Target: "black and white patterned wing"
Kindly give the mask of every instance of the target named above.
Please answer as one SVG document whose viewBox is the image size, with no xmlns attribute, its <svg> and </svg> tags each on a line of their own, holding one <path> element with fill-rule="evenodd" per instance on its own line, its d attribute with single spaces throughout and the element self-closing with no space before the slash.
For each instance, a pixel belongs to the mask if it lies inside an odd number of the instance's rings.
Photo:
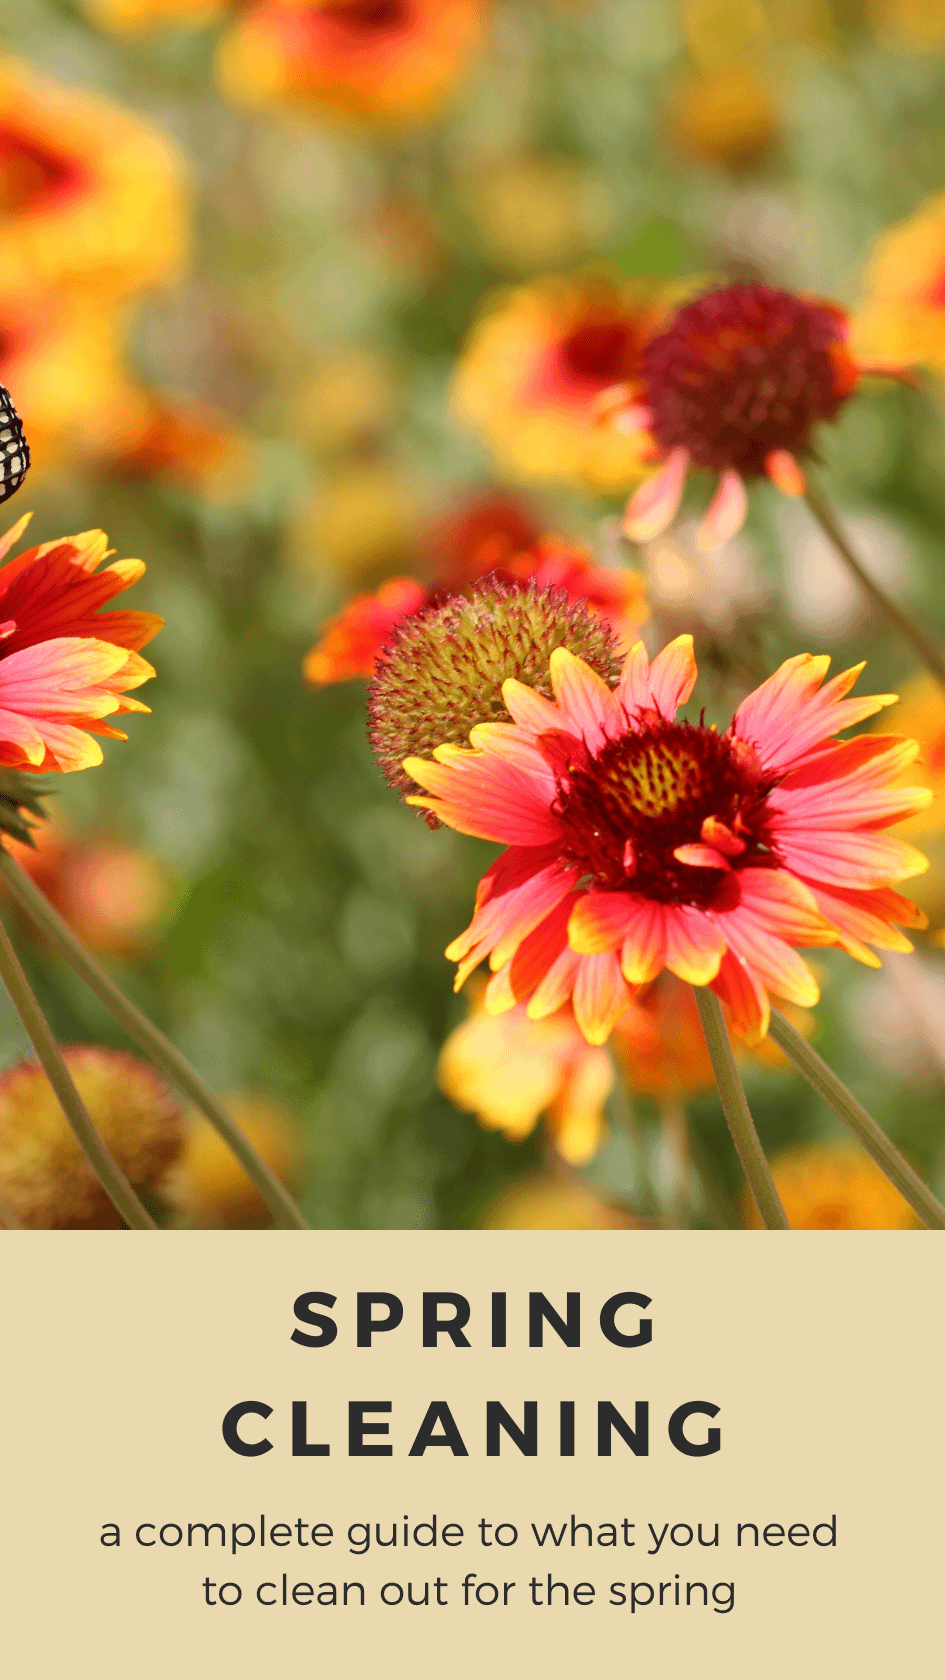
<svg viewBox="0 0 945 1680">
<path fill-rule="evenodd" d="M 0 384 L 0 503 L 4 502 L 18 490 L 24 480 L 30 464 L 30 452 L 19 415 L 13 405 L 9 392 Z"/>
</svg>

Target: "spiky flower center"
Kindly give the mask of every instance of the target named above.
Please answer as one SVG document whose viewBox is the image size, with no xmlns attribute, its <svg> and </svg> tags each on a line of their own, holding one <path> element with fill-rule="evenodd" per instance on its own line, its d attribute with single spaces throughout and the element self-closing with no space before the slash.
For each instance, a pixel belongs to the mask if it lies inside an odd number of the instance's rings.
<svg viewBox="0 0 945 1680">
<path fill-rule="evenodd" d="M 765 800 L 774 783 L 746 745 L 701 724 L 671 723 L 653 714 L 632 730 L 610 740 L 593 756 L 568 737 L 542 740 L 558 779 L 557 807 L 568 832 L 566 859 L 577 866 L 588 883 L 609 891 L 625 888 L 660 902 L 676 902 L 704 907 L 720 899 L 730 869 L 773 862 L 767 835 Z M 679 861 L 674 854 L 679 847 L 706 844 L 706 834 L 722 833 L 729 867 L 705 867 Z"/>
<path fill-rule="evenodd" d="M 430 757 L 435 747 L 446 743 L 467 746 L 471 729 L 482 722 L 511 721 L 502 698 L 502 683 L 512 676 L 551 699 L 549 660 L 554 649 L 563 646 L 586 662 L 612 686 L 618 680 L 622 663 L 611 628 L 582 602 L 573 603 L 563 589 L 536 587 L 534 583 L 505 583 L 493 578 L 473 588 L 468 597 L 455 596 L 401 621 L 394 629 L 391 643 L 378 660 L 368 699 L 369 736 L 388 785 L 407 791 L 414 786 L 401 768 L 405 756 Z"/>
<path fill-rule="evenodd" d="M 686 447 L 695 465 L 720 470 L 731 467 L 749 477 L 763 473 L 767 455 L 779 450 L 801 455 L 807 450 L 815 424 L 833 418 L 857 384 L 857 368 L 845 346 L 845 320 L 839 309 L 758 283 L 738 283 L 706 293 L 678 312 L 665 331 L 653 338 L 643 353 L 643 378 L 654 436 L 663 450 Z"/>
</svg>

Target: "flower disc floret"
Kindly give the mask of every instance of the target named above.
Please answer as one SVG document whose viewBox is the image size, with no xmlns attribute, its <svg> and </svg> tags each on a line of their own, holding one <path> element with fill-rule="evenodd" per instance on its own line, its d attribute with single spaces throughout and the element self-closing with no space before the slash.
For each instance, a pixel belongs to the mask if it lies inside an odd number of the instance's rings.
<svg viewBox="0 0 945 1680">
<path fill-rule="evenodd" d="M 369 734 L 376 756 L 389 786 L 405 790 L 414 787 L 402 764 L 406 757 L 428 754 L 443 743 L 464 744 L 476 724 L 510 720 L 501 689 L 509 676 L 549 697 L 552 692 L 548 661 L 554 648 L 567 647 L 602 678 L 615 681 L 622 664 L 611 627 L 562 589 L 487 580 L 465 597 L 454 596 L 398 623 L 377 665 L 369 693 Z"/>
<path fill-rule="evenodd" d="M 666 329 L 651 340 L 643 354 L 645 397 L 652 419 L 652 431 L 662 451 L 685 447 L 694 465 L 717 470 L 733 469 L 745 476 L 763 475 L 767 457 L 778 450 L 801 455 L 807 450 L 815 424 L 834 418 L 857 383 L 857 368 L 845 346 L 846 320 L 839 308 L 755 282 L 742 282 L 707 292 L 680 310 Z"/>
</svg>

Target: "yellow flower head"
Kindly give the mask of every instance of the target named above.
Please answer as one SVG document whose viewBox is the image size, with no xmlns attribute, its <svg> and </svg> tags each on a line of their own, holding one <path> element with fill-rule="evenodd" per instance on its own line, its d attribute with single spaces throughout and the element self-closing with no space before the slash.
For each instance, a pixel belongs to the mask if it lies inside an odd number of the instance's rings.
<svg viewBox="0 0 945 1680">
<path fill-rule="evenodd" d="M 911 1208 L 868 1155 L 852 1146 L 840 1145 L 816 1145 L 777 1156 L 772 1163 L 772 1174 L 791 1228 L 803 1230 L 903 1230 L 920 1228 L 921 1223 Z M 761 1220 L 754 1202 L 746 1195 L 744 1205 L 745 1223 L 752 1229 L 761 1229 Z"/>
<path fill-rule="evenodd" d="M 82 1153 L 44 1072 L 36 1063 L 23 1060 L 0 1077 L 0 1197 L 25 1227 L 37 1229 L 119 1225 L 120 1219 Z M 181 1110 L 168 1088 L 151 1068 L 129 1055 L 93 1046 L 70 1046 L 62 1054 L 93 1123 L 113 1157 L 137 1191 L 155 1189 L 180 1149 L 183 1133 Z"/>
<path fill-rule="evenodd" d="M 643 348 L 665 314 L 665 305 L 653 288 L 639 282 L 626 284 L 604 275 L 548 277 L 499 295 L 488 302 L 461 355 L 453 383 L 452 404 L 457 416 L 480 434 L 507 472 L 523 481 L 574 483 L 612 494 L 643 477 L 652 441 L 642 425 L 626 430 L 602 424 L 596 406 L 603 393 L 617 386 L 632 394 L 639 379 Z"/>
<path fill-rule="evenodd" d="M 102 99 L 46 79 L 18 58 L 0 56 L 0 304 L 20 305 L 51 288 L 79 286 L 109 301 L 176 276 L 181 266 L 186 242 L 186 200 L 182 165 L 170 142 L 153 128 Z"/>
<path fill-rule="evenodd" d="M 890 227 L 878 239 L 866 268 L 866 296 L 855 318 L 853 344 L 860 359 L 882 368 L 916 363 L 938 374 L 945 374 L 945 192 L 926 200 L 912 216 Z"/>
<path fill-rule="evenodd" d="M 83 0 L 83 9 L 90 22 L 102 29 L 121 36 L 134 37 L 160 27 L 196 28 L 208 25 L 232 8 L 237 0 Z"/>
<path fill-rule="evenodd" d="M 269 1215 L 260 1193 L 219 1133 L 204 1118 L 192 1113 L 184 1148 L 167 1188 L 168 1198 L 185 1224 L 198 1227 L 226 1228 L 269 1223 Z M 224 1106 L 269 1166 L 288 1187 L 299 1179 L 301 1163 L 301 1140 L 294 1119 L 282 1105 L 264 1096 L 242 1093 L 223 1098 Z"/>
<path fill-rule="evenodd" d="M 438 1078 L 441 1089 L 461 1109 L 475 1114 L 483 1128 L 501 1131 L 512 1142 L 520 1142 L 533 1131 L 542 1115 L 559 1156 L 571 1164 L 583 1164 L 595 1154 L 607 1131 L 604 1106 L 613 1085 L 613 1071 L 607 1051 L 587 1044 L 569 1007 L 541 1020 L 530 1020 L 522 1006 L 500 1015 L 488 1015 L 481 1007 L 449 1035 L 439 1057 Z"/>
</svg>

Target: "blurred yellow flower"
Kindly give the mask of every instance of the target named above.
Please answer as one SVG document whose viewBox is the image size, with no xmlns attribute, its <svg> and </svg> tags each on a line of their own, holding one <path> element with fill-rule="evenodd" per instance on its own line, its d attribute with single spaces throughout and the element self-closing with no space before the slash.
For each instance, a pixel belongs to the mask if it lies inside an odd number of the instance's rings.
<svg viewBox="0 0 945 1680">
<path fill-rule="evenodd" d="M 395 122 L 432 115 L 451 93 L 481 34 L 488 9 L 487 0 L 264 0 L 252 5 L 221 41 L 217 57 L 217 75 L 224 92 L 236 102 L 257 105 L 279 104 L 306 110 L 326 110 L 356 118 Z"/>
<path fill-rule="evenodd" d="M 537 153 L 509 158 L 488 159 L 468 174 L 465 195 L 482 241 L 495 259 L 515 270 L 535 271 L 574 261 L 592 249 L 606 234 L 610 213 L 602 182 L 588 169 L 568 158 Z"/>
<path fill-rule="evenodd" d="M 945 44 L 945 0 L 871 0 L 868 8 L 875 32 L 884 45 L 925 53 L 938 53 Z"/>
<path fill-rule="evenodd" d="M 72 462 L 96 460 L 109 452 L 112 438 L 136 424 L 140 399 L 126 372 L 122 348 L 124 325 L 122 312 L 62 293 L 17 300 L 5 307 L 0 334 L 0 381 L 14 392 L 31 449 L 35 476 Z"/>
<path fill-rule="evenodd" d="M 270 1217 L 259 1191 L 220 1135 L 202 1115 L 192 1114 L 182 1153 L 167 1183 L 166 1197 L 183 1223 L 200 1228 L 228 1228 L 269 1223 Z M 228 1112 L 274 1173 L 290 1188 L 298 1184 L 302 1163 L 302 1141 L 294 1117 L 278 1101 L 253 1093 L 235 1093 L 221 1099 Z"/>
<path fill-rule="evenodd" d="M 781 130 L 779 103 L 773 79 L 750 61 L 739 61 L 693 72 L 674 88 L 665 112 L 666 131 L 671 144 L 686 157 L 719 165 L 735 173 L 756 168 L 779 142 Z"/>
<path fill-rule="evenodd" d="M 590 1046 L 583 1038 L 569 1006 L 541 1020 L 529 1020 L 523 1005 L 498 1016 L 488 1015 L 481 1003 L 474 1013 L 450 1034 L 441 1050 L 437 1073 L 440 1088 L 461 1110 L 474 1113 L 484 1128 L 502 1131 L 509 1141 L 519 1142 L 532 1132 L 542 1115 L 557 1152 L 569 1164 L 581 1164 L 592 1158 L 607 1132 L 604 1107 L 615 1080 L 608 1051 Z"/>
<path fill-rule="evenodd" d="M 866 268 L 866 296 L 854 318 L 853 345 L 859 358 L 879 366 L 919 364 L 938 374 L 945 374 L 945 192 L 926 200 L 912 216 L 891 226 L 879 237 Z"/>
<path fill-rule="evenodd" d="M 480 1228 L 490 1230 L 620 1230 L 648 1228 L 648 1224 L 600 1196 L 586 1184 L 569 1176 L 535 1175 L 515 1183 L 502 1192 L 488 1208 L 480 1221 Z"/>
<path fill-rule="evenodd" d="M 160 27 L 200 27 L 213 22 L 236 4 L 238 0 L 82 0 L 83 10 L 88 20 L 100 28 L 120 35 L 132 37 Z"/>
<path fill-rule="evenodd" d="M 116 1226 L 121 1221 L 82 1153 L 43 1070 L 35 1063 L 23 1060 L 0 1077 L 0 1196 L 25 1227 L 35 1229 Z M 153 1069 L 130 1055 L 93 1046 L 66 1046 L 63 1056 L 90 1117 L 114 1158 L 137 1191 L 155 1191 L 181 1148 L 183 1133 L 181 1110 L 171 1093 Z"/>
<path fill-rule="evenodd" d="M 921 675 L 902 686 L 900 702 L 895 711 L 895 733 L 919 740 L 923 749 L 908 775 L 900 776 L 900 783 L 929 787 L 934 797 L 927 807 L 896 826 L 895 833 L 919 845 L 929 855 L 929 871 L 913 884 L 913 897 L 935 923 L 945 914 L 945 695 L 931 676 Z"/>
<path fill-rule="evenodd" d="M 507 471 L 523 481 L 575 483 L 614 493 L 645 476 L 649 435 L 639 427 L 627 432 L 599 422 L 594 403 L 607 389 L 621 385 L 631 393 L 640 374 L 641 351 L 669 307 L 655 286 L 644 282 L 624 283 L 603 275 L 581 274 L 546 278 L 489 299 L 465 346 L 453 380 L 452 405 L 458 417 L 479 433 Z"/>
<path fill-rule="evenodd" d="M 183 165 L 169 140 L 134 115 L 97 97 L 46 79 L 18 58 L 1 56 L 0 71 L 0 304 L 20 306 L 51 288 L 81 286 L 86 296 L 93 288 L 100 300 L 117 298 L 177 276 L 186 247 L 187 205 Z"/>
<path fill-rule="evenodd" d="M 317 576 L 332 572 L 345 576 L 362 574 L 370 570 L 393 569 L 409 559 L 416 540 L 419 514 L 412 487 L 394 467 L 382 461 L 355 461 L 341 466 L 328 477 L 312 501 L 297 509 L 287 536 L 287 558 L 290 568 L 300 576 Z"/>
<path fill-rule="evenodd" d="M 803 1230 L 904 1230 L 921 1228 L 921 1223 L 906 1201 L 867 1154 L 845 1144 L 823 1144 L 787 1152 L 772 1160 L 772 1174 L 791 1228 Z M 753 1200 L 746 1194 L 742 1206 L 747 1227 L 760 1230 L 761 1220 Z"/>
</svg>

